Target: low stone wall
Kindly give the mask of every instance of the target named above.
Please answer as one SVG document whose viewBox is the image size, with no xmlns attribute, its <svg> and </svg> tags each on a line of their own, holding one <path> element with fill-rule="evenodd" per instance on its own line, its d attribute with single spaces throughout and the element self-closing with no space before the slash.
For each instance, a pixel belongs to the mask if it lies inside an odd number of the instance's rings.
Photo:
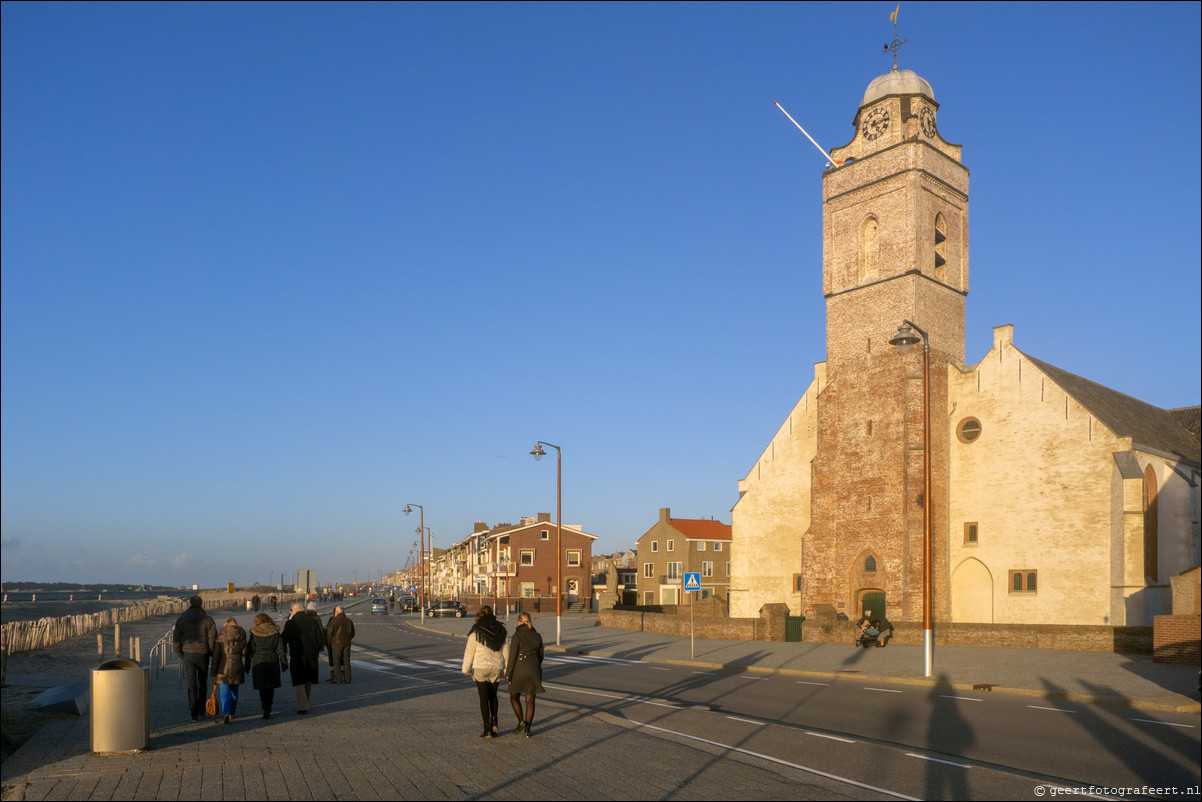
<svg viewBox="0 0 1202 802">
<path fill-rule="evenodd" d="M 1202 664 L 1202 616 L 1196 615 L 1163 615 L 1154 617 L 1153 654 L 1154 662 L 1194 665 Z"/>
<path fill-rule="evenodd" d="M 1056 649 L 1142 654 L 1153 654 L 1153 631 L 1151 627 L 1120 627 L 1063 625 L 943 624 L 934 627 L 935 644 L 950 645 Z M 759 618 L 726 619 L 696 616 L 692 624 L 694 637 L 708 639 L 785 641 L 785 605 L 765 605 Z M 599 611 L 600 626 L 686 637 L 690 635 L 690 616 L 683 611 L 676 614 L 614 609 Z M 812 643 L 854 643 L 857 631 L 854 622 L 808 619 L 802 625 L 802 641 Z M 895 623 L 891 643 L 921 645 L 924 638 L 921 623 Z M 1195 654 L 1198 646 L 1199 618 L 1195 616 L 1192 620 Z"/>
<path fill-rule="evenodd" d="M 936 624 L 933 628 L 935 643 L 941 645 L 983 646 L 1056 649 L 1143 654 L 1152 654 L 1152 628 L 1038 624 Z M 803 642 L 851 643 L 855 640 L 857 629 L 853 621 L 826 622 L 807 620 L 803 625 Z M 918 645 L 923 643 L 922 623 L 894 623 L 892 643 Z"/>
<path fill-rule="evenodd" d="M 697 638 L 715 640 L 784 640 L 784 616 L 772 614 L 754 618 L 722 618 L 695 615 L 691 617 L 687 612 L 668 614 L 630 610 L 609 609 L 598 612 L 598 622 L 600 626 L 684 637 L 692 635 Z"/>
</svg>

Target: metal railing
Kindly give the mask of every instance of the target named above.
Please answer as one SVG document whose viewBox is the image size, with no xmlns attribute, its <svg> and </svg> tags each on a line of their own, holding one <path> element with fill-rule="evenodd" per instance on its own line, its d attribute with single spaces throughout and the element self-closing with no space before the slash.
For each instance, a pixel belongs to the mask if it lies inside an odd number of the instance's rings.
<svg viewBox="0 0 1202 802">
<path fill-rule="evenodd" d="M 170 659 L 174 655 L 173 640 L 174 630 L 170 630 L 151 647 L 149 654 L 149 666 L 152 670 L 152 676 L 156 676 L 167 669 Z M 178 668 L 178 687 L 183 688 L 183 666 L 181 661 Z"/>
</svg>

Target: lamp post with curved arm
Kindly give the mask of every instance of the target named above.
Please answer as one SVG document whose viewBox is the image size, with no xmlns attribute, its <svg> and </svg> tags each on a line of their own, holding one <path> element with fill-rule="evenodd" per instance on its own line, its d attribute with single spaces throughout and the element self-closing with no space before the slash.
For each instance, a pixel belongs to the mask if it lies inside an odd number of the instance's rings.
<svg viewBox="0 0 1202 802">
<path fill-rule="evenodd" d="M 924 494 L 923 498 L 924 514 L 923 528 L 924 532 L 923 583 L 923 636 L 925 677 L 931 677 L 933 672 L 933 645 L 931 611 L 931 545 L 933 502 L 931 496 L 932 479 L 931 470 L 929 339 L 927 332 L 905 319 L 894 337 L 889 340 L 889 344 L 899 348 L 903 354 L 920 342 L 919 335 L 923 346 L 923 356 L 924 468 Z"/>
<path fill-rule="evenodd" d="M 411 507 L 417 507 L 419 510 L 419 526 L 417 530 L 421 538 L 421 545 L 419 551 L 419 574 L 420 578 L 419 587 L 419 607 L 424 613 L 427 603 L 425 592 L 425 540 L 424 513 L 424 506 L 417 504 L 407 504 L 403 510 L 404 514 L 409 515 L 412 511 Z"/>
<path fill-rule="evenodd" d="M 538 462 L 546 453 L 541 446 L 553 447 L 557 453 L 557 490 L 556 513 L 556 560 L 555 575 L 556 589 L 555 593 L 556 601 L 556 644 L 561 646 L 562 590 L 562 580 L 561 565 L 562 561 L 561 540 L 561 479 L 562 455 L 560 447 L 543 441 L 537 441 L 535 449 L 530 452 Z"/>
</svg>

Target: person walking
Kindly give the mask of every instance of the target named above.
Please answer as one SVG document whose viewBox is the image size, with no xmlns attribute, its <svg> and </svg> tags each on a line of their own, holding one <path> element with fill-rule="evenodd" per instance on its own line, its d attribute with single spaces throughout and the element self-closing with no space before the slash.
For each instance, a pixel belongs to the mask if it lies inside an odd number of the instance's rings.
<svg viewBox="0 0 1202 802">
<path fill-rule="evenodd" d="M 298 704 L 298 714 L 307 714 L 309 710 L 312 686 L 319 682 L 319 656 L 325 644 L 325 633 L 315 609 L 307 610 L 301 602 L 293 602 L 291 616 L 285 625 L 281 636 L 288 648 L 291 679 L 296 693 Z"/>
<path fill-rule="evenodd" d="M 542 672 L 541 668 L 544 652 L 542 639 L 533 626 L 529 612 L 521 612 L 517 628 L 509 645 L 505 674 L 509 687 L 511 705 L 519 722 L 513 733 L 524 732 L 527 738 L 531 737 L 531 727 L 535 713 L 535 696 L 545 692 L 541 682 Z M 522 697 L 525 696 L 525 711 L 523 714 Z"/>
<path fill-rule="evenodd" d="M 288 669 L 287 654 L 279 629 L 267 613 L 261 613 L 255 616 L 244 656 L 244 672 L 250 674 L 253 689 L 258 690 L 264 719 L 269 719 L 272 712 L 275 690 L 281 686 L 282 670 Z"/>
<path fill-rule="evenodd" d="M 505 626 L 497 620 L 490 605 L 483 605 L 476 616 L 476 620 L 468 635 L 462 666 L 463 673 L 473 678 L 476 683 L 484 727 L 482 737 L 491 738 L 499 735 L 498 724 L 498 688 L 506 666 L 508 654 L 507 634 Z"/>
<path fill-rule="evenodd" d="M 192 596 L 189 608 L 178 618 L 174 628 L 172 644 L 186 678 L 190 716 L 192 721 L 198 721 L 208 694 L 208 674 L 210 659 L 216 647 L 217 629 L 214 620 L 204 611 L 202 597 Z"/>
<path fill-rule="evenodd" d="M 353 622 L 346 616 L 342 607 L 337 606 L 326 627 L 326 636 L 329 647 L 330 675 L 330 682 L 334 684 L 349 684 L 351 680 L 351 669 L 350 658 L 351 642 L 355 636 L 355 628 Z"/>
<path fill-rule="evenodd" d="M 246 631 L 238 625 L 235 618 L 229 616 L 217 638 L 217 645 L 212 658 L 211 670 L 214 682 L 218 687 L 221 712 L 224 714 L 224 723 L 229 725 L 236 715 L 239 687 L 245 680 L 243 657 L 247 644 Z"/>
</svg>

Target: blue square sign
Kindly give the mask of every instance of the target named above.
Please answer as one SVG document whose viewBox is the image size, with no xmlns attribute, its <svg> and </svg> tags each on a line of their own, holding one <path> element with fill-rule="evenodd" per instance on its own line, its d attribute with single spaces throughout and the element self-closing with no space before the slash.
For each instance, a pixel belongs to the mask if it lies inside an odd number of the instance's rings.
<svg viewBox="0 0 1202 802">
<path fill-rule="evenodd" d="M 701 588 L 701 576 L 700 572 L 685 572 L 683 575 L 683 588 L 685 592 L 700 592 Z"/>
</svg>

